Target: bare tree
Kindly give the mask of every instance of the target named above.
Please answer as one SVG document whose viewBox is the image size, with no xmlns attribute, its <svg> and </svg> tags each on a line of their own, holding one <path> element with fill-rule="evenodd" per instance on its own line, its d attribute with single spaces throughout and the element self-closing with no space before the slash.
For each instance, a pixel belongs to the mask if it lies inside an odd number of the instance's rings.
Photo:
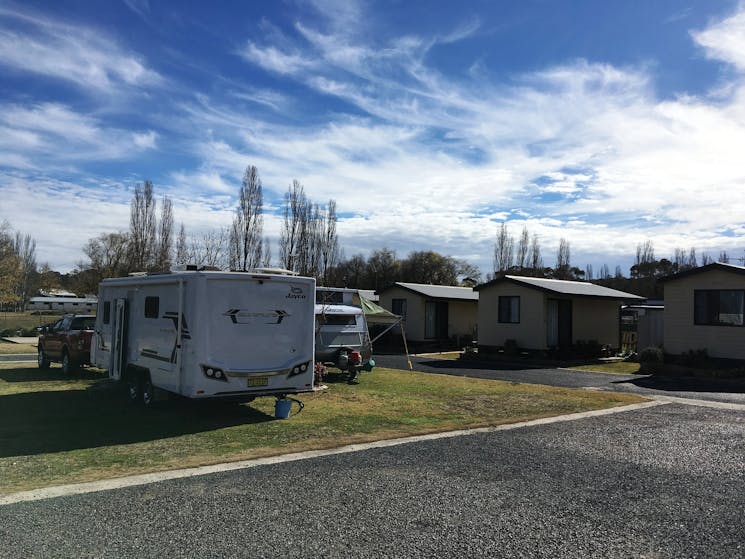
<svg viewBox="0 0 745 559">
<path fill-rule="evenodd" d="M 25 306 L 32 294 L 33 286 L 33 280 L 37 273 L 36 252 L 36 241 L 28 234 L 24 235 L 20 232 L 16 232 L 14 248 L 20 267 L 15 291 L 18 298 L 17 306 L 18 310 L 22 310 Z"/>
<path fill-rule="evenodd" d="M 722 250 L 719 255 L 718 261 L 722 263 L 729 263 L 729 258 L 728 253 L 724 250 Z"/>
<path fill-rule="evenodd" d="M 636 250 L 636 257 L 635 264 L 638 265 L 648 264 L 655 261 L 655 256 L 653 244 L 652 240 L 648 240 L 642 244 L 638 244 Z"/>
<path fill-rule="evenodd" d="M 167 196 L 163 196 L 161 207 L 161 214 L 158 226 L 157 249 L 155 259 L 154 268 L 158 271 L 166 271 L 170 270 L 173 247 L 173 215 L 172 202 Z"/>
<path fill-rule="evenodd" d="M 593 272 L 593 268 L 592 264 L 588 264 L 586 265 L 585 274 L 585 278 L 589 281 L 593 280 L 594 278 Z"/>
<path fill-rule="evenodd" d="M 187 246 L 188 263 L 193 264 L 199 267 L 208 267 L 221 269 L 225 269 L 231 267 L 231 258 L 229 253 L 230 249 L 231 233 L 228 229 L 222 228 L 220 229 L 207 231 L 198 236 L 192 236 L 190 242 Z M 258 267 L 257 264 L 250 268 Z"/>
<path fill-rule="evenodd" d="M 231 230 L 231 267 L 240 270 L 247 270 L 257 267 L 261 264 L 263 256 L 263 198 L 261 181 L 256 167 L 251 165 L 246 168 L 242 181 L 238 206 Z"/>
<path fill-rule="evenodd" d="M 557 259 L 555 267 L 555 277 L 558 279 L 571 279 L 570 249 L 570 245 L 568 241 L 562 237 L 560 240 L 557 255 Z"/>
<path fill-rule="evenodd" d="M 21 263 L 14 246 L 14 241 L 10 224 L 4 220 L 0 225 L 0 306 L 11 305 L 15 305 L 18 300 L 16 289 L 21 273 Z"/>
<path fill-rule="evenodd" d="M 180 225 L 179 233 L 177 239 L 176 246 L 176 250 L 175 261 L 177 265 L 184 265 L 188 264 L 188 249 L 185 228 L 183 222 Z"/>
<path fill-rule="evenodd" d="M 271 266 L 271 244 L 269 236 L 265 236 L 263 243 L 263 254 L 261 264 L 262 266 L 267 267 Z"/>
<path fill-rule="evenodd" d="M 689 252 L 688 261 L 688 265 L 690 268 L 694 268 L 698 266 L 697 260 L 696 251 L 695 247 L 692 247 Z"/>
<path fill-rule="evenodd" d="M 285 196 L 283 228 L 280 235 L 279 244 L 279 254 L 281 265 L 288 270 L 296 270 L 297 262 L 301 257 L 306 232 L 309 212 L 307 199 L 303 187 L 299 181 L 294 179 Z"/>
<path fill-rule="evenodd" d="M 146 271 L 153 261 L 156 242 L 156 203 L 153 193 L 153 183 L 147 179 L 144 184 L 136 186 L 130 206 L 130 227 L 129 238 L 130 260 L 129 266 L 131 270 Z"/>
<path fill-rule="evenodd" d="M 494 273 L 507 272 L 513 265 L 514 241 L 513 237 L 509 233 L 506 223 L 502 222 L 498 231 L 494 248 Z"/>
<path fill-rule="evenodd" d="M 339 247 L 336 229 L 337 224 L 336 207 L 336 200 L 329 200 L 321 228 L 320 255 L 320 278 L 323 285 L 328 285 L 330 278 L 330 272 L 338 262 L 339 258 Z"/>
<path fill-rule="evenodd" d="M 522 269 L 528 267 L 529 263 L 530 241 L 530 236 L 526 225 L 524 226 L 519 239 L 515 256 L 515 264 L 517 268 Z"/>
<path fill-rule="evenodd" d="M 542 275 L 542 270 L 544 266 L 537 234 L 534 234 L 531 241 L 530 250 L 530 267 L 534 275 Z"/>
</svg>

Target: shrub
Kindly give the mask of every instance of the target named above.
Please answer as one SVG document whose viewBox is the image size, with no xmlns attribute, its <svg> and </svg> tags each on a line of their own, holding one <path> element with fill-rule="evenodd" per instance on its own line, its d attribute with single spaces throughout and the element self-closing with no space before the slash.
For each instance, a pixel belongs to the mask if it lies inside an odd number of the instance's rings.
<svg viewBox="0 0 745 559">
<path fill-rule="evenodd" d="M 664 356 L 662 350 L 657 347 L 651 346 L 643 349 L 639 354 L 640 372 L 650 374 L 661 372 L 664 361 Z"/>
</svg>

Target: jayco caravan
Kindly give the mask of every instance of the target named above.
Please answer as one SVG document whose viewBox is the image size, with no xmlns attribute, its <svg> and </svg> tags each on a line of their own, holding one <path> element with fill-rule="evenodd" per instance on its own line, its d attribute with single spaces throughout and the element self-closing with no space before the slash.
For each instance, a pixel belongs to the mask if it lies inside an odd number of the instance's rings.
<svg viewBox="0 0 745 559">
<path fill-rule="evenodd" d="M 155 388 L 193 398 L 229 398 L 249 401 L 257 396 L 294 394 L 313 390 L 314 373 L 314 305 L 315 280 L 311 278 L 264 273 L 185 271 L 104 280 L 100 285 L 95 335 L 92 345 L 92 360 L 95 365 L 108 370 L 109 376 L 126 382 L 130 398 L 149 405 Z"/>
</svg>

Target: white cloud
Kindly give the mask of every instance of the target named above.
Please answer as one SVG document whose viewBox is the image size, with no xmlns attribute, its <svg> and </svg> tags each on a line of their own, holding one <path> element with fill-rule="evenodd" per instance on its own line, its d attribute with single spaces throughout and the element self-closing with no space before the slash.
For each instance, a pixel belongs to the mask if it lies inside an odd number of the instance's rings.
<svg viewBox="0 0 745 559">
<path fill-rule="evenodd" d="M 728 100 L 687 97 L 662 101 L 654 95 L 654 67 L 620 68 L 581 60 L 514 78 L 511 86 L 493 85 L 479 71 L 480 82 L 461 84 L 426 67 L 423 55 L 431 42 L 407 36 L 379 50 L 359 42 L 353 31 L 325 34 L 304 25 L 296 26 L 313 49 L 305 57 L 317 56 L 326 63 L 309 72 L 307 64 L 295 64 L 292 77 L 320 92 L 343 99 L 372 116 L 356 125 L 347 119 L 317 130 L 287 131 L 266 137 L 255 135 L 246 144 L 232 144 L 231 150 L 258 155 L 262 170 L 275 166 L 300 179 L 315 198 L 336 197 L 342 212 L 351 210 L 360 217 L 345 219 L 339 229 L 360 243 L 376 234 L 378 247 L 401 235 L 415 243 L 448 244 L 447 239 L 468 238 L 487 248 L 493 233 L 481 218 L 483 204 L 493 207 L 512 202 L 517 213 L 555 216 L 553 222 L 534 226 L 546 243 L 556 243 L 561 235 L 570 238 L 579 254 L 599 254 L 598 246 L 606 247 L 612 257 L 631 254 L 636 243 L 651 237 L 658 241 L 660 254 L 681 245 L 716 250 L 715 241 L 732 248 L 737 240 L 710 232 L 734 227 L 734 216 L 745 215 L 745 203 L 730 194 L 745 191 L 745 174 L 741 169 L 740 146 L 745 145 L 745 94 L 733 83 Z M 694 36 L 719 56 L 737 64 L 739 24 L 745 16 L 737 15 Z M 544 192 L 566 197 L 547 203 Z M 670 237 L 659 233 L 675 226 L 676 234 Z M 539 186 L 535 181 L 542 176 L 552 178 Z M 470 217 L 455 218 L 456 210 Z"/>
<path fill-rule="evenodd" d="M 136 146 L 141 149 L 152 149 L 156 147 L 156 142 L 159 135 L 154 131 L 150 130 L 150 131 L 143 133 L 133 133 L 133 141 Z"/>
<path fill-rule="evenodd" d="M 741 71 L 745 71 L 745 11 L 741 11 L 701 31 L 695 31 L 691 33 L 694 40 L 704 48 L 709 58 L 726 61 Z"/>
<path fill-rule="evenodd" d="M 57 103 L 41 103 L 32 105 L 0 104 L 0 128 L 4 133 L 0 139 L 0 147 L 5 155 L 0 166 L 26 168 L 29 162 L 35 162 L 41 169 L 89 163 L 92 160 L 113 160 L 131 158 L 134 150 L 154 149 L 158 135 L 155 131 L 135 132 L 109 127 L 103 122 L 91 116 L 74 111 L 70 107 Z"/>
<path fill-rule="evenodd" d="M 504 80 L 480 62 L 471 82 L 445 75 L 429 65 L 427 54 L 433 45 L 467 38 L 479 30 L 476 20 L 437 37 L 397 36 L 380 45 L 364 41 L 362 4 L 354 4 L 320 30 L 305 22 L 296 25 L 294 41 L 276 30 L 267 34 L 266 45 L 248 40 L 240 55 L 274 74 L 350 104 L 352 111 L 330 113 L 313 125 L 284 109 L 293 104 L 301 112 L 304 99 L 263 89 L 234 90 L 226 101 L 201 93 L 173 104 L 183 148 L 197 161 L 187 169 L 171 169 L 158 184 L 173 198 L 177 222 L 184 220 L 189 231 L 229 225 L 242 172 L 247 164 L 257 165 L 264 181 L 266 208 L 278 203 L 293 178 L 301 181 L 312 200 L 323 203 L 334 197 L 342 217 L 338 228 L 347 255 L 389 245 L 403 256 L 410 250 L 431 249 L 471 259 L 488 272 L 497 222 L 506 220 L 516 236 L 524 225 L 539 235 L 546 264 L 553 264 L 558 239 L 565 236 L 572 245 L 573 264 L 611 264 L 632 256 L 635 244 L 653 238 L 658 255 L 670 254 L 677 246 L 736 252 L 743 229 L 745 178 L 740 147 L 745 144 L 745 90 L 738 81 L 718 85 L 727 95 L 660 99 L 654 91 L 655 67 L 622 67 L 577 60 Z M 33 164 L 70 164 L 113 157 L 164 145 L 163 132 L 146 123 L 141 130 L 122 130 L 59 103 L 0 106 L 0 149 L 3 163 L 20 169 L 10 188 L 0 184 L 4 210 L 22 205 L 22 193 L 36 185 Z M 737 34 L 743 16 L 737 15 L 692 35 L 711 55 L 739 66 Z M 102 208 L 126 227 L 127 196 L 115 203 L 64 183 L 92 208 Z M 105 230 L 97 214 L 77 235 L 86 239 Z M 266 216 L 266 234 L 278 235 L 280 219 L 274 213 Z M 126 72 L 106 79 L 138 80 L 136 65 Z M 41 189 L 44 211 L 55 190 L 52 186 Z M 237 98 L 252 103 L 248 110 L 231 103 Z M 63 219 L 51 217 L 49 232 Z M 54 242 L 53 232 L 37 240 Z M 73 250 L 83 243 L 72 237 Z"/>
<path fill-rule="evenodd" d="M 122 85 L 132 86 L 157 85 L 163 81 L 159 74 L 146 66 L 139 56 L 123 50 L 111 39 L 87 27 L 53 21 L 33 12 L 0 7 L 0 64 L 16 72 L 38 74 L 61 80 L 73 82 L 81 88 L 116 93 Z"/>
<path fill-rule="evenodd" d="M 292 53 L 283 52 L 277 48 L 272 46 L 263 48 L 250 41 L 239 51 L 239 55 L 248 61 L 258 65 L 267 70 L 282 74 L 294 74 L 302 70 L 306 70 L 312 68 L 315 63 L 310 59 L 296 52 Z"/>
</svg>

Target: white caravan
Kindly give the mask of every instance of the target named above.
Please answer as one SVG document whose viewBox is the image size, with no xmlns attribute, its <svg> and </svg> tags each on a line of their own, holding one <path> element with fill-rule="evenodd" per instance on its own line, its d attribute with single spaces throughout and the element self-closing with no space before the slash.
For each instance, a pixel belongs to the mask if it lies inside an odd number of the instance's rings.
<svg viewBox="0 0 745 559">
<path fill-rule="evenodd" d="M 361 305 L 358 289 L 317 287 L 315 312 L 316 316 L 315 360 L 325 365 L 332 365 L 343 371 L 350 372 L 350 378 L 354 378 L 360 370 L 371 370 L 374 363 L 371 359 L 372 347 L 365 315 Z"/>
<path fill-rule="evenodd" d="M 148 405 L 153 400 L 154 387 L 190 398 L 222 398 L 249 401 L 258 396 L 294 394 L 313 390 L 314 376 L 314 302 L 315 282 L 313 278 L 246 272 L 183 271 L 103 280 L 99 287 L 99 298 L 95 334 L 92 343 L 92 363 L 107 370 L 110 377 L 127 383 L 130 398 Z"/>
</svg>

